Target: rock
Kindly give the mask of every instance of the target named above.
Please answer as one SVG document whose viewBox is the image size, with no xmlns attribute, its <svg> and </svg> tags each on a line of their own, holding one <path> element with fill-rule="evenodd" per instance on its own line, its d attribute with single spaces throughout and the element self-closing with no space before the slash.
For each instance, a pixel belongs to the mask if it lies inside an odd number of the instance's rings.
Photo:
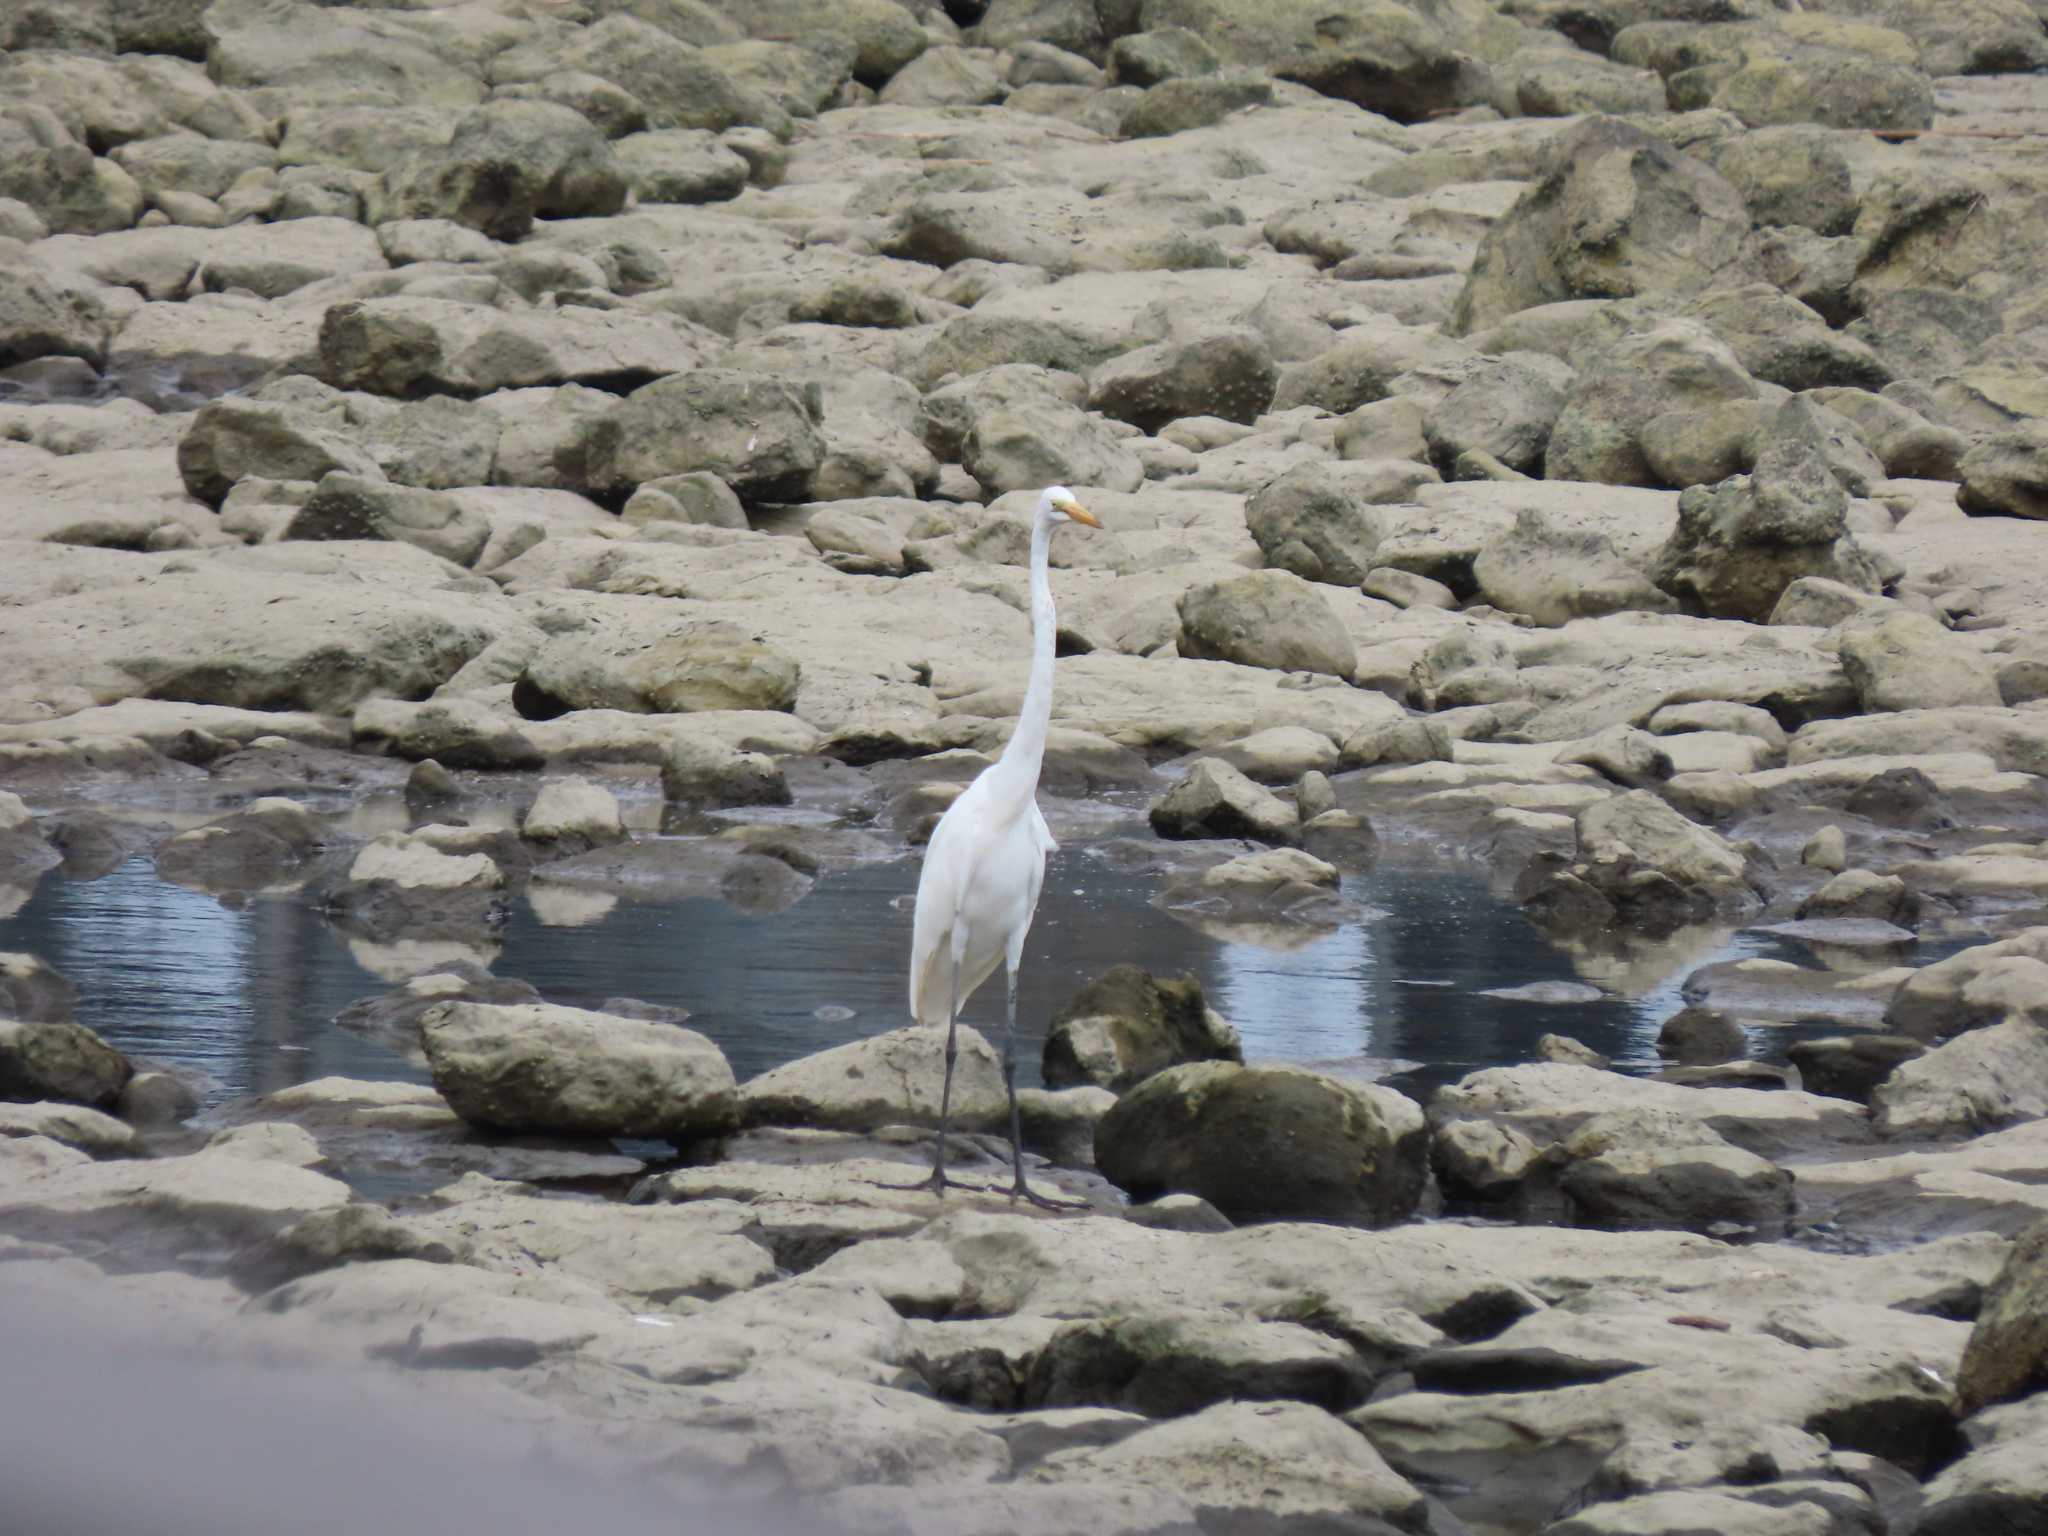
<svg viewBox="0 0 2048 1536">
<path fill-rule="evenodd" d="M 720 1050 L 704 1036 L 686 1029 L 547 1004 L 503 1005 L 451 1001 L 429 1009 L 421 1016 L 421 1033 L 436 1086 L 456 1113 L 474 1125 L 502 1130 L 661 1138 L 681 1143 L 719 1134 L 735 1124 L 735 1080 Z"/>
<path fill-rule="evenodd" d="M 1144 91 L 1123 115 L 1119 126 L 1126 137 L 1133 139 L 1161 137 L 1213 126 L 1246 109 L 1268 106 L 1274 101 L 1272 82 L 1259 75 L 1229 72 L 1163 81 Z"/>
<path fill-rule="evenodd" d="M 1841 624 L 1838 634 L 1843 667 L 1865 713 L 1948 706 L 1996 705 L 2001 702 L 1992 666 L 1982 652 L 1926 614 L 1901 610 L 1866 614 Z"/>
<path fill-rule="evenodd" d="M 1875 1124 L 1882 1134 L 1893 1137 L 1973 1134 L 2048 1115 L 2048 1027 L 2023 1016 L 1972 1030 L 1899 1065 L 1872 1093 Z"/>
<path fill-rule="evenodd" d="M 1387 530 L 1373 504 L 1406 499 L 1417 485 L 1428 482 L 1431 472 L 1418 465 L 1366 461 L 1355 464 L 1310 463 L 1293 468 L 1261 488 L 1246 504 L 1245 521 L 1268 565 L 1280 567 L 1305 579 L 1356 587 L 1376 564 L 1375 554 Z"/>
<path fill-rule="evenodd" d="M 499 308 L 431 295 L 432 291 L 335 303 L 322 317 L 318 334 L 319 375 L 338 387 L 407 398 L 441 391 L 470 398 L 537 386 L 585 383 L 621 389 L 660 379 L 706 354 L 706 335 L 685 322 L 640 310 L 602 310 L 579 305 L 552 308 Z M 610 483 L 592 479 L 600 419 L 574 432 L 561 420 L 528 431 L 548 445 L 554 474 L 540 483 L 557 484 L 580 464 L 570 483 L 576 489 Z M 493 472 L 506 479 L 505 455 L 509 447 L 514 464 L 534 456 L 541 444 L 501 441 L 501 463 Z M 588 397 L 554 396 L 547 404 L 582 411 L 593 404 Z"/>
<path fill-rule="evenodd" d="M 1790 583 L 1774 605 L 1766 622 L 1775 625 L 1795 625 L 1830 629 L 1863 615 L 1896 612 L 1893 601 L 1866 590 L 1824 577 L 1802 576 Z"/>
<path fill-rule="evenodd" d="M 1738 1022 L 1715 1010 L 1689 1005 L 1665 1021 L 1655 1042 L 1659 1055 L 1683 1065 L 1708 1065 L 1743 1059 L 1748 1053 L 1748 1034 Z"/>
<path fill-rule="evenodd" d="M 1900 878 L 1858 869 L 1837 874 L 1801 902 L 1797 912 L 1800 919 L 1868 919 L 1909 927 L 1918 917 L 1919 898 Z"/>
<path fill-rule="evenodd" d="M 540 768 L 546 758 L 513 716 L 476 698 L 454 696 L 415 704 L 394 700 L 371 700 L 358 707 L 351 720 L 352 737 L 357 750 L 376 751 L 421 763 L 432 762 L 444 770 L 443 778 L 408 779 L 408 800 L 425 803 L 455 798 L 459 791 L 444 769 Z"/>
<path fill-rule="evenodd" d="M 721 132 L 737 125 L 761 126 L 787 137 L 791 129 L 786 113 L 765 94 L 738 83 L 714 63 L 709 50 L 697 47 L 634 15 L 618 12 L 578 30 L 566 44 L 548 34 L 498 55 L 491 63 L 492 78 L 499 84 L 537 81 L 565 71 L 596 76 L 626 91 L 642 105 L 651 120 L 675 127 Z M 760 12 L 751 12 L 750 19 L 763 22 Z"/>
<path fill-rule="evenodd" d="M 348 869 L 348 883 L 330 898 L 333 909 L 363 933 L 390 937 L 438 933 L 461 935 L 489 929 L 502 920 L 503 869 L 484 851 L 450 853 L 436 847 L 432 833 L 449 829 L 422 828 L 419 833 L 385 833 L 362 848 Z"/>
<path fill-rule="evenodd" d="M 1580 765 L 1591 767 L 1613 782 L 1632 788 L 1646 788 L 1667 781 L 1673 774 L 1672 759 L 1657 737 L 1625 725 L 1612 726 L 1581 743 L 1562 748 L 1554 760 L 1561 765 Z"/>
<path fill-rule="evenodd" d="M 304 806 L 279 796 L 256 800 L 244 809 L 175 835 L 156 850 L 156 869 L 161 878 L 194 888 L 213 891 L 254 891 L 289 881 L 327 843 L 326 835 Z"/>
<path fill-rule="evenodd" d="M 748 1081 L 740 1090 L 740 1114 L 747 1126 L 797 1125 L 844 1130 L 870 1130 L 898 1124 L 937 1126 L 944 1069 L 945 1027 L 913 1026 L 849 1043 L 784 1064 Z M 978 1032 L 963 1024 L 956 1028 L 956 1053 L 951 1100 L 952 1124 L 956 1130 L 994 1130 L 1007 1124 L 1007 1097 L 996 1052 Z"/>
<path fill-rule="evenodd" d="M 133 1128 L 110 1115 L 83 1106 L 45 1102 L 28 1103 L 0 1103 L 0 1138 L 38 1138 L 82 1152 L 95 1159 L 147 1156 L 147 1152 Z"/>
<path fill-rule="evenodd" d="M 1299 1068 L 1200 1061 L 1165 1069 L 1130 1090 L 1097 1128 L 1096 1157 L 1103 1174 L 1140 1200 L 1171 1190 L 1200 1195 L 1234 1221 L 1300 1218 L 1382 1226 L 1404 1219 L 1416 1208 L 1424 1178 L 1428 1143 L 1420 1110 L 1408 1098 L 1378 1086 L 1354 1087 Z"/>
<path fill-rule="evenodd" d="M 1562 1173 L 1562 1188 L 1587 1220 L 1626 1227 L 1650 1227 L 1709 1232 L 1732 1226 L 1771 1233 L 1781 1229 L 1793 1211 L 1792 1176 L 1759 1156 L 1725 1145 L 1621 1146 L 1572 1161 Z"/>
<path fill-rule="evenodd" d="M 1900 1065 L 1926 1052 L 1926 1044 L 1901 1035 L 1859 1034 L 1793 1042 L 1787 1049 L 1788 1060 L 1797 1068 L 1806 1091 L 1870 1104 L 1877 1087 Z"/>
<path fill-rule="evenodd" d="M 894 75 L 879 93 L 879 101 L 886 105 L 926 107 L 977 106 L 999 100 L 1005 93 L 1002 80 L 984 59 L 962 48 L 939 47 L 927 49 Z"/>
<path fill-rule="evenodd" d="M 1650 425 L 1676 412 L 1698 412 L 1755 398 L 1758 388 L 1729 347 L 1696 320 L 1673 318 L 1647 322 L 1584 358 L 1553 425 L 1545 448 L 1544 475 L 1550 479 L 1580 479 L 1620 485 L 1662 484 L 1649 456 L 1654 437 Z"/>
<path fill-rule="evenodd" d="M 2048 962 L 2048 928 L 2032 927 L 2008 939 L 1973 946 L 1913 972 L 1899 986 L 1884 1008 L 1883 1020 L 1886 1028 L 1922 1041 L 1937 1041 L 2002 1020 L 2011 1008 L 2011 999 L 2028 996 L 2028 989 L 2037 985 Z"/>
<path fill-rule="evenodd" d="M 1340 747 L 1340 761 L 1348 768 L 1433 762 L 1451 762 L 1454 755 L 1454 744 L 1448 731 L 1441 722 L 1424 718 L 1405 717 L 1366 725 L 1347 737 Z"/>
<path fill-rule="evenodd" d="M 721 742 L 678 736 L 666 743 L 661 760 L 661 778 L 664 797 L 669 802 L 714 807 L 791 804 L 792 795 L 783 771 L 768 754 L 743 750 Z"/>
<path fill-rule="evenodd" d="M 1196 762 L 1178 784 L 1150 808 L 1149 817 L 1155 833 L 1169 838 L 1236 837 L 1292 846 L 1299 843 L 1301 834 L 1294 809 L 1219 759 L 1205 757 Z"/>
<path fill-rule="evenodd" d="M 1178 647 L 1182 656 L 1349 678 L 1356 659 L 1353 643 L 1343 624 L 1311 584 L 1286 571 L 1267 570 L 1188 589 L 1177 604 L 1181 622 Z"/>
<path fill-rule="evenodd" d="M 1021 1397 L 1029 1407 L 1109 1406 L 1161 1419 L 1196 1413 L 1221 1403 L 1282 1401 L 1307 1404 L 1335 1413 L 1360 1405 L 1370 1387 L 1370 1375 L 1351 1347 L 1294 1324 L 1256 1321 L 1224 1322 L 1201 1313 L 1143 1312 L 1127 1318 L 1078 1320 L 1059 1326 L 1033 1360 Z"/>
<path fill-rule="evenodd" d="M 610 791 L 587 779 L 555 779 L 544 782 L 522 821 L 521 834 L 526 840 L 546 843 L 569 853 L 622 841 L 624 835 L 618 803 Z"/>
<path fill-rule="evenodd" d="M 1081 1086 L 1056 1090 L 1019 1088 L 1018 1095 L 1020 1122 L 1026 1148 L 1041 1155 L 1056 1165 L 1075 1168 L 1092 1168 L 1094 1135 L 1097 1124 L 1115 1101 L 1115 1094 L 1104 1088 Z"/>
<path fill-rule="evenodd" d="M 1965 1414 L 1974 1414 L 1994 1404 L 2015 1400 L 2048 1385 L 2048 1221 L 2020 1233 L 1996 1278 L 1986 1290 L 1955 1381 L 1959 1405 Z"/>
<path fill-rule="evenodd" d="M 1647 790 L 1634 790 L 1599 802 L 1578 814 L 1577 826 L 1580 858 L 1595 861 L 1620 857 L 1662 872 L 1694 891 L 1724 893 L 1745 885 L 1743 857 L 1725 839 L 1679 814 Z"/>
<path fill-rule="evenodd" d="M 1984 1413 L 1969 1422 L 1978 1447 L 1935 1477 L 1926 1487 L 1926 1500 L 1913 1528 L 1926 1536 L 1971 1536 L 1997 1524 L 2036 1520 L 2048 1503 L 2048 1489 L 2043 1479 L 2044 1452 L 2048 1452 L 2048 1428 L 2044 1428 L 2032 1402 Z"/>
<path fill-rule="evenodd" d="M 1471 358 L 1471 349 L 1427 327 L 1409 326 L 1389 318 L 1349 327 L 1328 349 L 1283 368 L 1275 387 L 1273 409 L 1278 412 L 1311 405 L 1333 413 L 1346 413 L 1397 394 L 1396 381 L 1420 372 L 1459 365 Z"/>
<path fill-rule="evenodd" d="M 742 497 L 763 500 L 801 501 L 826 449 L 817 410 L 799 387 L 745 370 L 700 368 L 660 379 L 635 391 L 591 427 L 587 448 L 592 482 L 621 490 L 668 476 L 708 470 Z"/>
<path fill-rule="evenodd" d="M 0 262 L 0 367 L 47 357 L 66 356 L 97 363 L 105 358 L 106 334 L 86 307 L 62 293 L 28 265 Z"/>
<path fill-rule="evenodd" d="M 1185 78 L 1213 73 L 1220 67 L 1217 53 L 1198 34 L 1184 27 L 1171 26 L 1119 36 L 1110 44 L 1107 66 L 1110 84 L 1148 87 L 1169 79 Z"/>
<path fill-rule="evenodd" d="M 1449 477 L 1459 456 L 1470 451 L 1486 452 L 1513 470 L 1539 474 L 1551 431 L 1562 409 L 1573 374 L 1567 366 L 1541 354 L 1512 353 L 1497 360 L 1480 364 L 1430 410 L 1424 430 L 1430 453 L 1439 471 Z"/>
<path fill-rule="evenodd" d="M 1236 1030 L 1206 1005 L 1200 984 L 1192 975 L 1161 981 L 1133 964 L 1118 965 L 1086 985 L 1053 1017 L 1044 1048 L 1043 1075 L 1048 1088 L 1091 1083 L 1120 1093 L 1169 1066 L 1204 1060 L 1243 1061 Z"/>
<path fill-rule="evenodd" d="M 1482 1119 L 1454 1119 L 1436 1126 L 1431 1141 L 1431 1165 L 1447 1199 L 1488 1205 L 1514 1196 L 1546 1165 L 1544 1150 L 1517 1130 Z"/>
<path fill-rule="evenodd" d="M 640 203 L 698 204 L 725 201 L 738 196 L 749 183 L 749 162 L 719 141 L 714 135 L 702 129 L 664 129 L 631 134 L 612 145 L 625 178 Z"/>
<path fill-rule="evenodd" d="M 1846 235 L 1856 219 L 1857 205 L 1849 164 L 1828 132 L 1804 124 L 1762 128 L 1718 140 L 1708 146 L 1704 157 L 1741 195 L 1760 225 L 1805 227 L 1823 235 Z"/>
<path fill-rule="evenodd" d="M 1596 1116 L 1611 1110 L 1670 1113 L 1760 1157 L 1777 1157 L 1806 1145 L 1833 1140 L 1860 1142 L 1868 1137 L 1864 1110 L 1844 1101 L 1791 1090 L 1715 1087 L 1693 1089 L 1558 1062 L 1481 1070 L 1440 1091 L 1430 1107 L 1433 1117 L 1479 1116 L 1522 1132 L 1539 1144 L 1566 1139 Z"/>
<path fill-rule="evenodd" d="M 1115 491 L 1134 491 L 1145 481 L 1144 471 L 1136 456 L 1098 420 L 1061 401 L 1042 397 L 991 409 L 977 417 L 961 446 L 961 462 L 989 500 L 1018 490 L 1035 490 L 1055 482 L 1100 487 Z"/>
<path fill-rule="evenodd" d="M 253 475 L 275 480 L 318 481 L 332 471 L 374 477 L 381 473 L 371 455 L 348 437 L 332 430 L 311 413 L 286 405 L 232 398 L 211 402 L 197 413 L 178 442 L 178 472 L 188 492 L 216 508 L 239 481 Z"/>
<path fill-rule="evenodd" d="M 2038 422 L 2026 422 L 2008 431 L 1992 434 L 1974 444 L 1962 456 L 1957 468 L 1961 481 L 1957 504 L 1973 515 L 2006 515 L 2034 519 L 2048 519 L 2048 429 Z"/>
<path fill-rule="evenodd" d="M 446 1244 L 422 1232 L 418 1226 L 395 1217 L 382 1206 L 365 1200 L 313 1212 L 264 1241 L 248 1246 L 236 1255 L 229 1273 L 245 1289 L 258 1293 L 344 1264 L 388 1260 L 408 1260 L 426 1263 L 454 1263 L 456 1253 Z"/>
<path fill-rule="evenodd" d="M 72 1018 L 77 1000 L 76 989 L 65 977 L 36 956 L 19 952 L 0 952 L 0 1019 L 12 1019 L 25 1022 L 66 1022 Z"/>
<path fill-rule="evenodd" d="M 1253 422 L 1271 403 L 1277 372 L 1268 343 L 1258 332 L 1244 326 L 1198 332 L 1191 336 L 1137 348 L 1099 366 L 1089 377 L 1088 407 L 1153 434 L 1172 420 L 1193 416 L 1212 416 L 1232 422 Z"/>
<path fill-rule="evenodd" d="M 416 151 L 384 172 L 372 204 L 372 222 L 416 218 L 445 218 L 501 241 L 520 241 L 531 229 L 535 218 L 603 217 L 621 210 L 630 182 L 601 134 L 577 111 L 546 101 L 499 100 L 485 103 L 460 119 L 446 146 Z"/>
<path fill-rule="evenodd" d="M 1224 1529 L 1252 1522 L 1325 1523 L 1359 1529 L 1422 1529 L 1425 1518 L 1422 1495 L 1389 1468 L 1369 1442 L 1321 1409 L 1305 1403 L 1232 1402 L 1153 1426 L 1106 1447 L 1057 1451 L 1029 1472 L 1033 1480 L 1062 1483 L 1096 1477 L 1167 1487 L 1194 1507 L 1204 1528 Z"/>
<path fill-rule="evenodd" d="M 1619 120 L 1597 116 L 1570 130 L 1555 144 L 1547 173 L 1486 233 L 1449 320 L 1454 335 L 1469 335 L 1531 306 L 1574 299 L 1686 294 L 1742 277 L 1753 263 L 1750 216 L 1738 192 L 1704 163 Z"/>
<path fill-rule="evenodd" d="M 305 504 L 285 525 L 282 538 L 320 540 L 387 539 L 414 545 L 459 565 L 474 564 L 492 534 L 487 518 L 452 496 L 335 470 L 324 475 Z"/>
<path fill-rule="evenodd" d="M 63 1021 L 28 1021 L 0 1018 L 0 1099 L 29 1102 L 55 1100 L 97 1107 L 112 1107 L 134 1070 L 126 1057 L 85 1026 Z"/>
<path fill-rule="evenodd" d="M 1880 586 L 1876 565 L 1845 530 L 1846 498 L 1826 468 L 1811 407 L 1796 397 L 1781 408 L 1753 475 L 1735 477 L 1711 488 L 1696 486 L 1680 495 L 1678 526 L 1658 558 L 1654 580 L 1694 612 L 1765 622 L 1790 583 L 1804 576 L 1826 577 L 1869 592 Z"/>
<path fill-rule="evenodd" d="M 1676 606 L 1638 568 L 1620 555 L 1605 535 L 1590 528 L 1563 528 L 1533 508 L 1521 508 L 1509 536 L 1488 542 L 1472 565 L 1481 595 L 1502 612 L 1526 614 L 1540 625 L 1566 625 L 1574 619 L 1633 610 L 1660 612 Z"/>
<path fill-rule="evenodd" d="M 788 710 L 795 700 L 802 671 L 794 658 L 722 621 L 668 617 L 651 606 L 644 610 L 616 610 L 618 618 L 555 636 L 542 644 L 526 667 L 522 684 L 559 709 L 603 709 L 662 714 L 698 710 Z"/>
<path fill-rule="evenodd" d="M 715 474 L 699 471 L 642 482 L 626 503 L 620 514 L 628 524 L 641 525 L 664 521 L 746 530 L 750 525 L 743 506 L 729 486 Z"/>
<path fill-rule="evenodd" d="M 1845 868 L 1847 856 L 1846 835 L 1839 826 L 1830 825 L 1819 830 L 1801 847 L 1800 860 L 1802 865 L 1829 872 L 1840 872 Z"/>
<path fill-rule="evenodd" d="M 1554 1033 L 1547 1033 L 1538 1037 L 1535 1052 L 1536 1058 L 1540 1061 L 1575 1065 L 1604 1070 L 1611 1065 L 1610 1059 L 1574 1038 Z"/>
</svg>

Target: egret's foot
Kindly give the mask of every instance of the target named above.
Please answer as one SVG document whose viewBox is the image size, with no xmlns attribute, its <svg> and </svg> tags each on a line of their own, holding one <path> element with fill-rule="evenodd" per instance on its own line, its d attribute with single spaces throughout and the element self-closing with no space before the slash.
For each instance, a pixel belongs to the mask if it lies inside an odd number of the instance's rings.
<svg viewBox="0 0 2048 1536">
<path fill-rule="evenodd" d="M 1041 1194 L 1020 1177 L 1008 1192 L 1012 1201 L 1022 1199 L 1039 1209 L 1053 1212 L 1088 1210 L 1092 1208 L 1087 1201 L 1064 1200 Z"/>
<path fill-rule="evenodd" d="M 936 1169 L 922 1180 L 909 1184 L 876 1183 L 875 1187 L 896 1192 L 929 1193 L 941 1197 L 948 1188 L 974 1194 L 997 1193 L 992 1186 L 964 1183 Z"/>
</svg>

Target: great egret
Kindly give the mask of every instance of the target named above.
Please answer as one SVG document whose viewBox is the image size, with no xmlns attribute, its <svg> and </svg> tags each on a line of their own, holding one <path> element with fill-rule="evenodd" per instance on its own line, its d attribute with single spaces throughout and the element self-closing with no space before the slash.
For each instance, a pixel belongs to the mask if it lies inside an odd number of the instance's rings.
<svg viewBox="0 0 2048 1536">
<path fill-rule="evenodd" d="M 1018 972 L 1024 944 L 1042 888 L 1046 856 L 1057 847 L 1035 799 L 1051 712 L 1056 620 L 1048 573 L 1049 538 L 1056 527 L 1070 521 L 1099 529 L 1100 523 L 1064 485 L 1046 489 L 1037 502 L 1030 547 L 1029 582 L 1033 647 L 1029 680 L 1015 729 L 999 759 L 983 771 L 942 815 L 928 843 L 917 891 L 909 983 L 911 1016 L 920 1024 L 946 1023 L 940 1127 L 932 1175 L 922 1185 L 941 1195 L 949 1183 L 945 1163 L 958 1013 L 969 997 L 1003 962 L 1007 978 L 1006 1023 L 1002 1067 L 1008 1095 L 1015 1182 L 1010 1193 L 1044 1207 L 1059 1205 L 1030 1190 L 1023 1173 L 1019 1115 L 1014 1078 Z"/>
</svg>

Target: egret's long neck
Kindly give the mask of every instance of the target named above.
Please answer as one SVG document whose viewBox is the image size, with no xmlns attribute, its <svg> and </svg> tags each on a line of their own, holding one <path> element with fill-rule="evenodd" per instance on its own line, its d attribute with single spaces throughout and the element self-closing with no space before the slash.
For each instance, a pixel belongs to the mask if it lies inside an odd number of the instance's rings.
<svg viewBox="0 0 2048 1536">
<path fill-rule="evenodd" d="M 1056 634 L 1056 613 L 1048 574 L 1051 521 L 1042 517 L 1034 522 L 1030 552 L 1029 585 L 1033 645 L 1030 674 L 1017 725 L 992 773 L 999 773 L 1005 789 L 1021 800 L 1034 794 L 1050 723 Z"/>
</svg>

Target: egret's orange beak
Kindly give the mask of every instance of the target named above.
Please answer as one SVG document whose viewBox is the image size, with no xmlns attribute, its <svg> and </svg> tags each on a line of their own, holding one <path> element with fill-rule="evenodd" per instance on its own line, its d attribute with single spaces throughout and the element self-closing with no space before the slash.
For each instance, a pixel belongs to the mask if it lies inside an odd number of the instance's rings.
<svg viewBox="0 0 2048 1536">
<path fill-rule="evenodd" d="M 1066 502 L 1062 509 L 1071 520 L 1092 528 L 1100 529 L 1102 526 L 1097 517 L 1076 501 Z"/>
</svg>

